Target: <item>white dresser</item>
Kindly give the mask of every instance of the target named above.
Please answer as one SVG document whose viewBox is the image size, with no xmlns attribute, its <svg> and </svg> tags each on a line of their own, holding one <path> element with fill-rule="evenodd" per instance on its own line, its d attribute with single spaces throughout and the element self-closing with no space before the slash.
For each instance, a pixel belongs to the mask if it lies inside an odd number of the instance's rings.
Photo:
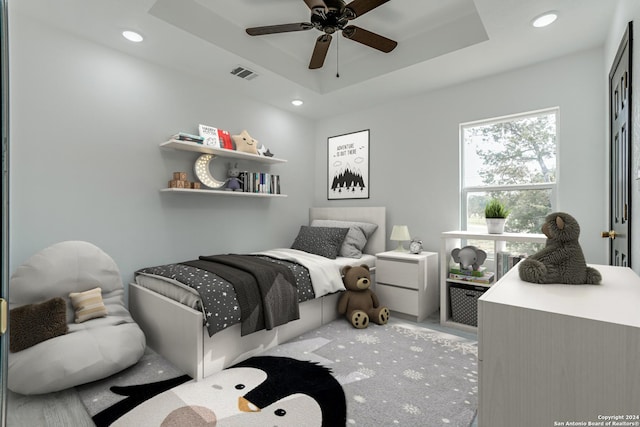
<svg viewBox="0 0 640 427">
<path fill-rule="evenodd" d="M 640 279 L 630 268 L 594 265 L 603 275 L 602 285 L 541 285 L 520 281 L 517 267 L 510 271 L 478 300 L 479 381 L 479 427 L 525 426 L 538 427 L 542 426 L 579 425 L 600 425 L 605 416 L 621 415 L 618 420 L 640 425 Z"/>
<path fill-rule="evenodd" d="M 418 254 L 413 254 L 406 252 L 388 251 L 376 254 L 376 271 L 375 275 L 376 285 L 375 290 L 381 305 L 387 306 L 393 312 L 405 314 L 419 322 L 423 320 L 438 309 L 439 303 L 438 264 L 438 253 L 424 251 Z"/>
</svg>

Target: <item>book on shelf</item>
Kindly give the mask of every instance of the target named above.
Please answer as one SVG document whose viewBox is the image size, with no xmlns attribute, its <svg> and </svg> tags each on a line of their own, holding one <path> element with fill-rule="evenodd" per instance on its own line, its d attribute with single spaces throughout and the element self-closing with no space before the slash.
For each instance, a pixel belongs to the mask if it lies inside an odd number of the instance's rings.
<svg viewBox="0 0 640 427">
<path fill-rule="evenodd" d="M 491 284 L 494 280 L 495 274 L 492 272 L 485 272 L 481 277 L 472 275 L 460 274 L 455 273 L 451 272 L 449 274 L 449 278 L 451 279 L 463 281 L 471 283 L 486 284 Z"/>
<path fill-rule="evenodd" d="M 206 125 L 200 124 L 198 128 L 199 130 L 199 134 L 203 139 L 203 145 L 212 147 L 213 148 L 222 148 L 231 150 L 235 149 L 231 136 L 229 132 L 218 128 Z"/>
<path fill-rule="evenodd" d="M 498 252 L 496 255 L 496 268 L 498 279 L 502 277 L 505 274 L 518 263 L 518 262 L 527 257 L 527 254 L 513 254 L 506 252 Z"/>
<path fill-rule="evenodd" d="M 244 192 L 271 194 L 280 194 L 280 176 L 264 172 L 257 172 L 241 171 L 239 177 L 241 182 L 241 186 Z"/>
<path fill-rule="evenodd" d="M 467 269 L 463 269 L 455 267 L 450 267 L 449 272 L 451 273 L 468 276 L 482 277 L 485 273 L 486 271 L 486 267 L 481 266 L 478 270 Z"/>
<path fill-rule="evenodd" d="M 202 144 L 204 140 L 203 136 L 195 135 L 183 132 L 180 132 L 174 135 L 173 135 L 171 139 L 181 141 L 187 141 Z"/>
<path fill-rule="evenodd" d="M 281 194 L 280 181 L 280 176 L 278 175 L 272 175 L 271 178 L 272 179 L 271 183 L 272 193 L 275 194 Z"/>
</svg>

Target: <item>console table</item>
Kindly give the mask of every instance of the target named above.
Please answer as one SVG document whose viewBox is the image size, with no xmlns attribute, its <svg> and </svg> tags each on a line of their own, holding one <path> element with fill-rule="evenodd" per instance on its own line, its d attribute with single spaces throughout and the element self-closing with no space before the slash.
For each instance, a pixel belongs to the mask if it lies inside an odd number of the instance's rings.
<svg viewBox="0 0 640 427">
<path fill-rule="evenodd" d="M 479 427 L 526 426 L 534 427 L 567 425 L 568 421 L 591 423 L 603 422 L 603 416 L 621 415 L 618 421 L 640 422 L 640 279 L 630 268 L 595 265 L 603 277 L 602 285 L 539 285 L 521 281 L 515 267 L 478 299 Z"/>
</svg>

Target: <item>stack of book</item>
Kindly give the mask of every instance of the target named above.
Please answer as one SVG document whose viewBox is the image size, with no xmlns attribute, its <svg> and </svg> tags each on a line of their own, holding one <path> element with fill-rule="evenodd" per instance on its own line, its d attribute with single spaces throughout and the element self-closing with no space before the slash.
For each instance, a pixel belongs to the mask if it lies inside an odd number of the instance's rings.
<svg viewBox="0 0 640 427">
<path fill-rule="evenodd" d="M 175 140 L 182 141 L 194 142 L 199 144 L 203 144 L 204 138 L 204 137 L 183 132 L 180 132 L 174 135 L 173 135 L 171 139 Z"/>
<path fill-rule="evenodd" d="M 472 283 L 485 284 L 489 284 L 493 282 L 495 276 L 493 272 L 488 271 L 484 268 L 481 267 L 479 270 L 470 270 L 455 268 L 450 268 L 449 275 L 450 279 L 458 280 Z"/>
<path fill-rule="evenodd" d="M 281 194 L 280 183 L 280 176 L 264 172 L 255 172 L 241 171 L 239 177 L 242 189 L 245 192 L 271 194 Z"/>
<path fill-rule="evenodd" d="M 496 254 L 496 267 L 498 278 L 500 278 L 521 260 L 527 257 L 527 254 L 519 254 L 517 255 L 505 252 L 500 252 Z"/>
</svg>

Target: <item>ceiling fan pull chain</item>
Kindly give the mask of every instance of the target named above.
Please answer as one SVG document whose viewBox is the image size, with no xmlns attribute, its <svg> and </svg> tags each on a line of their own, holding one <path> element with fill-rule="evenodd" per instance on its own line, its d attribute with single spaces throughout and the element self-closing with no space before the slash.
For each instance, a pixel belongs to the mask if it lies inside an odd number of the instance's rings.
<svg viewBox="0 0 640 427">
<path fill-rule="evenodd" d="M 339 39 L 340 38 L 336 37 L 336 57 L 337 55 L 336 64 L 336 78 L 338 78 L 340 77 L 339 72 L 339 43 L 340 45 Z"/>
</svg>

